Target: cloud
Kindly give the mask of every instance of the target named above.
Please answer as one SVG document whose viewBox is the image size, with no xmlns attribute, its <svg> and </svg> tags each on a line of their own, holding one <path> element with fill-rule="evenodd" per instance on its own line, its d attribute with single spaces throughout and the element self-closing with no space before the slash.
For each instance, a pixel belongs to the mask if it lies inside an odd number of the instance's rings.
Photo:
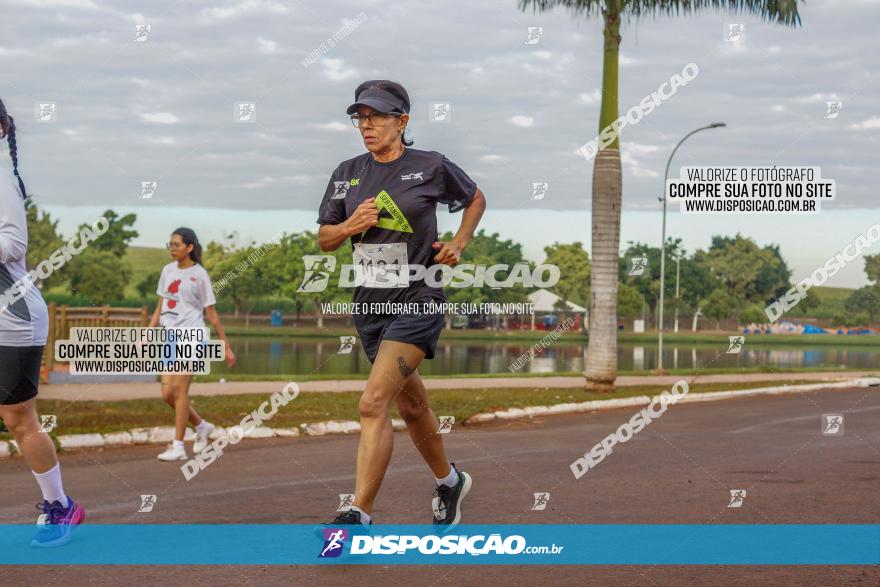
<svg viewBox="0 0 880 587">
<path fill-rule="evenodd" d="M 284 14 L 288 12 L 288 8 L 281 3 L 261 0 L 245 0 L 243 1 L 230 3 L 226 6 L 218 7 L 206 8 L 202 10 L 202 19 L 208 22 L 214 22 L 235 19 L 251 13 L 261 13 Z"/>
<path fill-rule="evenodd" d="M 274 54 L 279 52 L 278 45 L 276 41 L 265 39 L 262 37 L 258 37 L 257 41 L 258 43 L 258 51 L 263 54 Z"/>
<path fill-rule="evenodd" d="M 516 115 L 510 119 L 513 124 L 520 127 L 529 127 L 533 126 L 534 121 L 533 117 L 522 115 Z"/>
<path fill-rule="evenodd" d="M 580 101 L 586 104 L 600 104 L 602 95 L 599 89 L 595 89 L 590 93 L 580 93 L 579 96 Z"/>
<path fill-rule="evenodd" d="M 850 129 L 855 130 L 871 130 L 880 129 L 880 117 L 875 116 L 870 118 L 859 123 L 853 124 L 849 126 Z"/>
<path fill-rule="evenodd" d="M 343 81 L 355 77 L 356 71 L 350 68 L 346 69 L 344 66 L 344 61 L 341 59 L 323 57 L 321 61 L 323 68 L 323 72 L 326 77 L 333 81 Z"/>
<path fill-rule="evenodd" d="M 354 129 L 351 123 L 347 124 L 339 121 L 333 121 L 329 122 L 309 125 L 312 127 L 321 130 L 336 132 L 348 132 Z"/>
<path fill-rule="evenodd" d="M 151 123 L 171 125 L 179 123 L 179 119 L 173 114 L 166 112 L 157 112 L 153 113 L 141 113 L 140 116 L 143 121 Z"/>
</svg>

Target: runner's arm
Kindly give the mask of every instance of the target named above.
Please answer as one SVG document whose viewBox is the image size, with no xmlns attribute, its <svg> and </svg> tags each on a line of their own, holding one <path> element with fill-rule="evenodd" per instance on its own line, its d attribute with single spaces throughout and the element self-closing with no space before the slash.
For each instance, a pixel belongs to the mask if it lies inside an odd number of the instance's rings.
<svg viewBox="0 0 880 587">
<path fill-rule="evenodd" d="M 161 314 L 161 310 L 163 302 L 163 299 L 160 295 L 158 303 L 149 323 L 148 328 L 154 328 L 158 326 Z"/>
<path fill-rule="evenodd" d="M 356 234 L 364 232 L 378 223 L 378 209 L 375 202 L 375 198 L 369 198 L 363 201 L 349 218 L 338 224 L 322 224 L 319 229 L 318 236 L 318 244 L 320 249 L 325 252 L 334 251 L 346 240 Z"/>
<path fill-rule="evenodd" d="M 11 190 L 4 190 L 1 203 L 4 212 L 0 217 L 0 262 L 16 261 L 25 257 L 27 249 L 26 217 L 23 204 L 17 194 L 13 194 Z"/>
<path fill-rule="evenodd" d="M 435 243 L 433 248 L 438 252 L 433 259 L 438 263 L 454 266 L 458 263 L 461 254 L 464 250 L 476 229 L 486 208 L 486 200 L 484 195 L 478 187 L 473 197 L 463 212 L 462 220 L 459 229 L 451 241 Z"/>
<path fill-rule="evenodd" d="M 484 195 L 478 187 L 468 207 L 463 212 L 462 222 L 456 234 L 453 238 L 453 242 L 456 243 L 464 250 L 476 229 L 486 208 L 486 200 Z"/>
</svg>

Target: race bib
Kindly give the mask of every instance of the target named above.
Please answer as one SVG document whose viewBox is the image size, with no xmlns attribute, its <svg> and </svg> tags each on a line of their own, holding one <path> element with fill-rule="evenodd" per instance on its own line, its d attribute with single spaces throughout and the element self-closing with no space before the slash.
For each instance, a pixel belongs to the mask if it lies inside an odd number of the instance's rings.
<svg viewBox="0 0 880 587">
<path fill-rule="evenodd" d="M 357 272 L 357 282 L 365 287 L 376 288 L 396 288 L 409 287 L 409 277 L 407 247 L 407 243 L 376 244 L 354 243 L 353 262 Z"/>
</svg>

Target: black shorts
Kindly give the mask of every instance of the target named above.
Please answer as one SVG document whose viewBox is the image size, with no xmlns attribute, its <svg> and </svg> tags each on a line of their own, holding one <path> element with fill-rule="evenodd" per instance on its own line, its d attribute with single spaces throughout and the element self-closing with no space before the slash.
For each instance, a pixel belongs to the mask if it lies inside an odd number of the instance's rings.
<svg viewBox="0 0 880 587">
<path fill-rule="evenodd" d="M 442 313 L 421 313 L 419 314 L 375 315 L 354 314 L 354 322 L 363 348 L 370 362 L 374 363 L 381 341 L 388 340 L 412 344 L 421 348 L 425 353 L 425 359 L 433 359 L 439 338 L 446 319 Z"/>
<path fill-rule="evenodd" d="M 9 405 L 22 403 L 36 396 L 39 383 L 42 355 L 44 350 L 43 346 L 18 347 L 0 346 L 0 405 Z"/>
</svg>

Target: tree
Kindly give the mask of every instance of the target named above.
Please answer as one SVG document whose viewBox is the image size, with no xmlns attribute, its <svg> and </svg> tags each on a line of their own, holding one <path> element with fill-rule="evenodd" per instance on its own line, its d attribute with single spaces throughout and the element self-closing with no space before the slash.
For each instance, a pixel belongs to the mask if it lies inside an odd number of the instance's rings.
<svg viewBox="0 0 880 587">
<path fill-rule="evenodd" d="M 249 322 L 250 312 L 258 298 L 267 294 L 272 291 L 272 285 L 269 280 L 263 278 L 263 269 L 258 261 L 253 261 L 249 258 L 257 248 L 253 245 L 245 248 L 229 250 L 218 260 L 213 263 L 211 274 L 212 283 L 217 290 L 216 297 L 227 297 L 232 300 L 236 318 L 244 310 L 247 324 Z"/>
<path fill-rule="evenodd" d="M 867 255 L 864 257 L 865 265 L 865 270 L 869 282 L 875 285 L 880 285 L 880 254 L 876 254 L 874 255 Z"/>
<path fill-rule="evenodd" d="M 845 307 L 847 315 L 852 316 L 858 314 L 865 314 L 872 323 L 880 312 L 880 293 L 876 285 L 869 285 L 855 290 L 847 299 L 845 303 Z"/>
<path fill-rule="evenodd" d="M 634 288 L 624 283 L 620 283 L 618 291 L 618 307 L 617 314 L 621 317 L 635 317 L 640 315 L 644 303 L 644 299 L 640 293 Z"/>
<path fill-rule="evenodd" d="M 499 233 L 487 234 L 482 228 L 471 239 L 459 262 L 488 267 L 498 264 L 507 265 L 509 269 L 505 271 L 497 271 L 496 278 L 499 282 L 507 279 L 516 264 L 527 264 L 531 272 L 535 265 L 526 261 L 523 256 L 522 245 L 511 240 L 501 240 Z M 520 282 L 509 288 L 496 288 L 484 283 L 481 287 L 462 288 L 449 286 L 444 288 L 449 303 L 468 303 L 472 304 L 489 303 L 512 303 L 523 302 L 527 300 L 528 291 Z M 442 241 L 452 240 L 453 234 L 448 232 L 441 236 Z M 451 317 L 447 316 L 447 328 L 451 326 Z"/>
<path fill-rule="evenodd" d="M 119 258 L 124 257 L 130 242 L 140 234 L 132 228 L 137 218 L 135 214 L 131 213 L 121 217 L 111 209 L 107 209 L 102 216 L 107 219 L 109 226 L 108 230 L 88 246 L 95 250 L 108 252 Z M 92 228 L 87 224 L 81 224 L 77 232 L 79 233 L 86 228 Z"/>
<path fill-rule="evenodd" d="M 762 324 L 767 322 L 767 317 L 762 307 L 758 305 L 751 305 L 739 314 L 738 318 L 739 324 L 752 324 L 750 323 Z"/>
<path fill-rule="evenodd" d="M 136 290 L 142 298 L 151 298 L 155 297 L 159 279 L 161 274 L 161 269 L 147 274 L 136 286 Z"/>
<path fill-rule="evenodd" d="M 726 289 L 718 288 L 711 293 L 701 304 L 703 314 L 708 318 L 716 321 L 716 329 L 720 329 L 720 320 L 735 316 L 739 314 L 742 303 L 740 299 L 732 295 Z"/>
<path fill-rule="evenodd" d="M 549 289 L 563 300 L 572 302 L 586 307 L 589 299 L 590 262 L 589 255 L 580 242 L 568 244 L 555 243 L 544 248 L 546 256 L 544 263 L 555 265 L 559 268 L 560 278 L 557 284 Z"/>
<path fill-rule="evenodd" d="M 63 240 L 57 229 L 58 221 L 52 219 L 48 213 L 39 209 L 29 197 L 24 204 L 26 212 L 28 231 L 28 247 L 26 257 L 26 265 L 28 270 L 32 270 L 40 263 L 50 258 L 51 254 L 62 246 Z M 45 282 L 35 280 L 38 287 L 47 289 L 57 284 L 65 281 L 66 277 L 62 269 L 52 274 Z"/>
<path fill-rule="evenodd" d="M 119 259 L 113 253 L 87 248 L 69 264 L 69 280 L 71 293 L 84 295 L 95 305 L 103 305 L 122 299 L 124 295 L 124 289 L 130 278 L 131 272 L 126 264 L 121 264 Z"/>
<path fill-rule="evenodd" d="M 615 134 L 609 144 L 600 146 L 593 163 L 592 194 L 592 271 L 590 329 L 586 368 L 587 390 L 612 392 L 617 371 L 617 315 L 618 265 L 622 184 L 619 139 Z M 521 11 L 531 6 L 535 11 L 544 11 L 559 7 L 567 8 L 573 15 L 591 17 L 601 15 L 603 22 L 603 69 L 599 129 L 600 133 L 618 119 L 618 77 L 621 18 L 626 17 L 636 22 L 644 17 L 662 15 L 676 16 L 698 10 L 730 8 L 757 15 L 766 20 L 792 26 L 800 23 L 797 0 L 753 0 L 738 2 L 719 0 L 702 0 L 695 2 L 684 0 L 517 0 Z"/>
</svg>

